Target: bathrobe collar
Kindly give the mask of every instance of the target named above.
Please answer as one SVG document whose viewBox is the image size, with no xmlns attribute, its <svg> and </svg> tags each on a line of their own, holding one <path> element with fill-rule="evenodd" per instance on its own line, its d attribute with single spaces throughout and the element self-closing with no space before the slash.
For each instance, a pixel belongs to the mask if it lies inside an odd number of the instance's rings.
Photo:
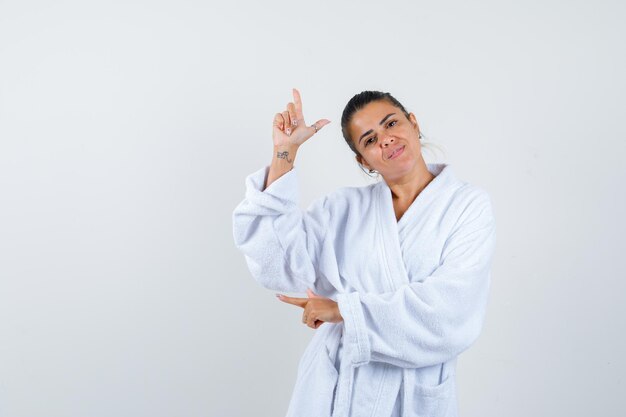
<svg viewBox="0 0 626 417">
<path fill-rule="evenodd" d="M 389 281 L 388 291 L 394 291 L 401 286 L 410 282 L 402 255 L 401 243 L 404 239 L 403 233 L 407 226 L 416 220 L 415 213 L 419 213 L 434 200 L 441 196 L 444 191 L 454 186 L 457 181 L 451 167 L 444 163 L 427 163 L 427 168 L 435 177 L 418 195 L 405 212 L 399 221 L 396 220 L 393 204 L 391 189 L 384 180 L 375 185 L 375 197 L 378 207 L 377 212 L 382 244 L 383 258 L 387 260 L 387 265 Z"/>
<path fill-rule="evenodd" d="M 441 163 L 427 163 L 426 165 L 429 172 L 436 176 L 418 195 L 414 201 L 405 212 L 399 221 L 395 221 L 395 214 L 393 210 L 392 194 L 390 188 L 384 180 L 377 184 L 381 199 L 384 205 L 390 208 L 389 213 L 393 215 L 393 219 L 399 230 L 404 228 L 406 224 L 411 222 L 413 213 L 417 211 L 422 207 L 426 205 L 435 198 L 439 191 L 450 186 L 454 179 L 454 175 L 449 164 Z M 386 207 L 381 208 L 386 209 Z"/>
</svg>

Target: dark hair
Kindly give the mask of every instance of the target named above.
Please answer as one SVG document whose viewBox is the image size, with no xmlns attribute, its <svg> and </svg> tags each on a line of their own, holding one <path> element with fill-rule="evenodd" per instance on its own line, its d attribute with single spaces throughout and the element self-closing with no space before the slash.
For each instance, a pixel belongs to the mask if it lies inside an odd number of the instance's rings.
<svg viewBox="0 0 626 417">
<path fill-rule="evenodd" d="M 387 101 L 394 106 L 399 108 L 407 118 L 409 118 L 409 114 L 401 103 L 397 100 L 388 92 L 372 91 L 364 91 L 352 97 L 346 105 L 343 112 L 341 120 L 341 125 L 343 137 L 350 148 L 356 155 L 360 155 L 356 148 L 348 131 L 348 127 L 355 113 L 370 103 L 376 101 Z"/>
</svg>

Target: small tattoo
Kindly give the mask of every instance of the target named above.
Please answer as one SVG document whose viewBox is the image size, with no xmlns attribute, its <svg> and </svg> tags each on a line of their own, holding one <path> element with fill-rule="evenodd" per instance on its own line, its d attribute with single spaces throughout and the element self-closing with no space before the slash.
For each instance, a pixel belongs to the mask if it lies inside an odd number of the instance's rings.
<svg viewBox="0 0 626 417">
<path fill-rule="evenodd" d="M 288 156 L 288 151 L 284 151 L 282 152 L 277 152 L 277 158 L 284 159 L 286 159 L 290 164 L 292 161 Z"/>
</svg>

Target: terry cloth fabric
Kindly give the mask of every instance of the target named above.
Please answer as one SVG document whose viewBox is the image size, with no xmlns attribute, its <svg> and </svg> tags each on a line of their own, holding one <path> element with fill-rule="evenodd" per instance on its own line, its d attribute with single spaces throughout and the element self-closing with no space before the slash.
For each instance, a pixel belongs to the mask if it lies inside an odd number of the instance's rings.
<svg viewBox="0 0 626 417">
<path fill-rule="evenodd" d="M 336 301 L 344 322 L 321 324 L 299 362 L 297 377 L 287 413 L 288 417 L 326 416 L 341 417 L 388 417 L 402 412 L 402 416 L 454 417 L 458 415 L 455 378 L 457 357 L 474 343 L 481 331 L 487 304 L 491 277 L 490 266 L 496 245 L 496 225 L 490 197 L 485 190 L 457 178 L 448 164 L 427 164 L 427 169 L 436 176 L 420 193 L 398 222 L 394 216 L 391 190 L 384 181 L 361 187 L 344 187 L 313 202 L 306 211 L 299 209 L 297 171 L 296 166 L 262 190 L 270 167 L 264 167 L 247 177 L 245 198 L 233 212 L 233 233 L 236 246 L 242 251 L 252 276 L 262 286 L 273 291 L 305 293 L 307 288 Z"/>
</svg>

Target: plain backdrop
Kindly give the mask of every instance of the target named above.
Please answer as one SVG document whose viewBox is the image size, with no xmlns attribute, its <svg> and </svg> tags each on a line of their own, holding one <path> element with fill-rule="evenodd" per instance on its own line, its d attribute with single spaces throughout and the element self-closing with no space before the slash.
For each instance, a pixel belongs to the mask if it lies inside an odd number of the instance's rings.
<svg viewBox="0 0 626 417">
<path fill-rule="evenodd" d="M 372 180 L 360 171 L 340 132 L 340 116 L 347 101 L 360 90 L 388 90 L 416 115 L 427 141 L 438 148 L 424 153 L 427 162 L 449 162 L 459 178 L 487 189 L 493 200 L 498 232 L 488 313 L 480 339 L 458 359 L 459 410 L 463 417 L 623 416 L 626 366 L 624 257 L 626 61 L 624 50 L 626 7 L 622 1 L 343 1 L 56 1 L 0 0 L 0 417 L 112 417 L 281 416 L 286 412 L 300 356 L 315 331 L 300 323 L 301 309 L 281 302 L 253 280 L 232 238 L 232 211 L 244 196 L 244 178 L 271 161 L 271 118 L 292 100 L 291 87 L 300 89 L 307 125 L 325 117 L 332 121 L 297 153 L 302 207 L 341 186 L 370 184 Z"/>
</svg>

